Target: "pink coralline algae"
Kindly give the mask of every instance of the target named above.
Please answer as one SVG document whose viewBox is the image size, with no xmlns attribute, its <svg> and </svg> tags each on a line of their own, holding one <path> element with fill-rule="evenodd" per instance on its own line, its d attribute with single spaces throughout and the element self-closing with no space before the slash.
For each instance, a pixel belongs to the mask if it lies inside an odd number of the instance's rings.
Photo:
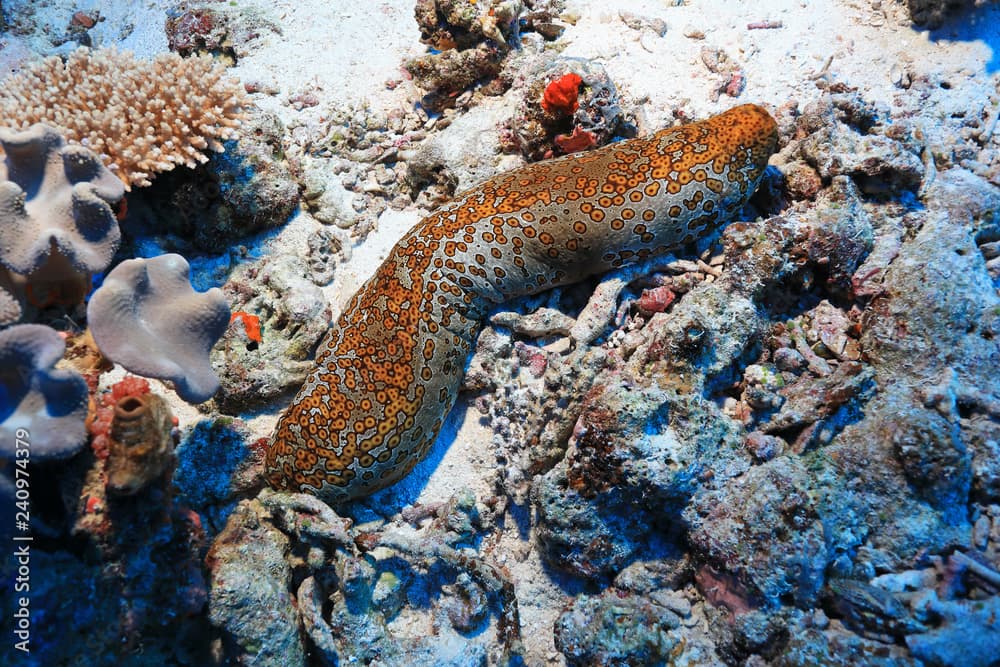
<svg viewBox="0 0 1000 667">
<path fill-rule="evenodd" d="M 676 299 L 677 295 L 667 286 L 652 288 L 653 289 L 644 290 L 638 301 L 638 307 L 643 311 L 650 313 L 665 311 Z"/>
<path fill-rule="evenodd" d="M 111 428 L 114 417 L 116 404 L 120 401 L 127 398 L 141 398 L 149 394 L 150 388 L 147 380 L 132 375 L 128 375 L 120 381 L 112 386 L 110 391 L 104 393 L 94 400 L 87 422 L 87 429 L 91 436 L 91 447 L 98 459 L 106 459 L 110 452 L 110 438 Z"/>
<path fill-rule="evenodd" d="M 562 134 L 558 135 L 554 138 L 554 143 L 565 153 L 572 153 L 588 149 L 596 145 L 596 138 L 594 133 L 575 126 L 571 135 Z"/>
</svg>

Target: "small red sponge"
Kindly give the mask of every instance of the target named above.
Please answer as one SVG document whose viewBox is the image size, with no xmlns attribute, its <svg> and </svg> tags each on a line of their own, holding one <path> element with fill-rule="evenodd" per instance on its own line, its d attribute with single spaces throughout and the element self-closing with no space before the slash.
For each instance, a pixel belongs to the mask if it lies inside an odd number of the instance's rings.
<svg viewBox="0 0 1000 667">
<path fill-rule="evenodd" d="M 579 75 L 571 72 L 551 82 L 546 86 L 541 104 L 544 110 L 554 115 L 569 115 L 576 111 L 579 105 L 577 100 L 582 79 Z"/>
</svg>

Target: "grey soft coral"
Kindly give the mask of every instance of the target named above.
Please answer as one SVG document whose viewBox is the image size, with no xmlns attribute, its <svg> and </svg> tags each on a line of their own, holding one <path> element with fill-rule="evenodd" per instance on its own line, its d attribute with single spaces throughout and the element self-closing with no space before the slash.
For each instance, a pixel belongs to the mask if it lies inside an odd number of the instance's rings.
<svg viewBox="0 0 1000 667">
<path fill-rule="evenodd" d="M 85 425 L 88 401 L 88 388 L 84 379 L 75 371 L 55 369 L 54 365 L 62 358 L 65 345 L 59 334 L 49 327 L 35 324 L 14 325 L 0 333 L 0 457 L 13 458 L 17 456 L 18 442 L 29 442 L 31 461 L 65 458 L 75 453 L 85 444 L 87 436 Z"/>
<path fill-rule="evenodd" d="M 172 381 L 179 396 L 187 402 L 199 403 L 210 399 L 219 388 L 219 381 L 209 361 L 209 351 L 226 330 L 230 319 L 230 310 L 222 291 L 216 288 L 203 293 L 196 292 L 189 283 L 189 265 L 181 255 L 167 254 L 153 258 L 126 260 L 109 273 L 103 284 L 91 297 L 87 310 L 89 326 L 101 352 L 130 371 L 139 375 Z"/>
<path fill-rule="evenodd" d="M 18 274 L 28 274 L 39 269 L 54 254 L 58 254 L 80 273 L 101 271 L 107 267 L 119 245 L 120 235 L 114 208 L 124 195 L 124 184 L 102 164 L 99 157 L 84 147 L 67 145 L 61 135 L 49 126 L 37 124 L 23 132 L 0 127 L 0 145 L 5 156 L 0 162 L 0 263 Z"/>
</svg>

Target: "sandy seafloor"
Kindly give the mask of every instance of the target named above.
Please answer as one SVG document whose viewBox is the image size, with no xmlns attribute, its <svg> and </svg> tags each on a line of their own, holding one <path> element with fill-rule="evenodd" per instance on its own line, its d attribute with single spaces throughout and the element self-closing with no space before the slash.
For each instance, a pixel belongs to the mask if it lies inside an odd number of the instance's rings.
<svg viewBox="0 0 1000 667">
<path fill-rule="evenodd" d="M 703 118 L 745 101 L 777 108 L 795 100 L 800 110 L 825 94 L 815 83 L 819 75 L 847 85 L 868 103 L 892 109 L 910 95 L 921 94 L 920 120 L 930 143 L 957 108 L 994 122 L 999 113 L 1000 7 L 980 7 L 932 31 L 913 25 L 902 3 L 892 0 L 727 1 L 568 0 L 565 11 L 576 19 L 557 41 L 560 56 L 586 59 L 602 64 L 619 91 L 621 106 L 634 116 L 642 133 L 671 124 L 676 108 L 693 118 Z M 322 124 L 335 110 L 364 105 L 377 112 L 411 111 L 421 94 L 401 71 L 402 60 L 424 54 L 410 1 L 345 0 L 237 1 L 279 30 L 261 30 L 229 72 L 245 82 L 259 82 L 271 91 L 250 96 L 255 105 L 278 116 L 287 129 L 284 139 L 291 149 L 302 135 L 292 130 Z M 463 393 L 431 455 L 397 486 L 380 493 L 354 513 L 361 520 L 393 515 L 409 505 L 441 503 L 465 487 L 481 499 L 494 495 L 497 460 L 492 428 Z M 146 57 L 168 50 L 163 25 L 167 11 L 195 3 L 68 0 L 4 0 L 3 9 L 9 16 L 33 4 L 34 31 L 0 34 L 0 73 L 36 55 L 64 52 L 70 47 L 53 47 L 50 37 L 64 29 L 74 11 L 99 10 L 104 19 L 89 31 L 95 46 L 115 45 Z M 553 641 L 553 624 L 576 593 L 595 590 L 546 566 L 532 535 L 508 526 L 490 537 L 492 562 L 505 568 L 517 592 L 526 664 L 566 664 Z M 428 211 L 413 205 L 382 213 L 373 229 L 336 268 L 334 280 L 322 289 L 335 317 L 400 236 Z M 478 144 L 481 154 L 497 153 L 494 165 L 471 165 L 459 171 L 459 189 L 474 185 L 475 175 L 518 164 L 519 159 L 496 152 L 495 127 L 522 101 L 513 93 L 483 99 L 459 113 L 445 140 L 460 156 L 464 141 Z M 240 241 L 256 256 L 283 252 L 302 253 L 307 235 L 321 224 L 301 207 L 282 228 Z M 713 93 L 719 78 L 708 72 L 699 54 L 705 45 L 722 49 L 738 62 L 745 76 L 745 87 L 737 98 Z M 289 395 L 240 414 L 247 442 L 269 436 Z M 168 385 L 153 381 L 154 391 L 167 397 L 183 431 L 206 416 L 176 396 Z M 665 22 L 665 33 L 628 27 L 619 14 L 624 12 Z M 948 84 L 911 91 L 898 85 L 903 72 Z M 288 99 L 305 90 L 316 97 L 318 104 L 297 110 Z M 212 257 L 190 257 L 193 265 L 211 273 Z M 748 30 L 749 22 L 780 21 L 779 28 Z M 125 371 L 119 368 L 102 378 L 102 387 L 119 380 Z M 414 616 L 412 634 L 425 633 L 424 619 Z M 698 31 L 704 38 L 684 36 Z M 1000 134 L 993 134 L 994 151 Z"/>
</svg>

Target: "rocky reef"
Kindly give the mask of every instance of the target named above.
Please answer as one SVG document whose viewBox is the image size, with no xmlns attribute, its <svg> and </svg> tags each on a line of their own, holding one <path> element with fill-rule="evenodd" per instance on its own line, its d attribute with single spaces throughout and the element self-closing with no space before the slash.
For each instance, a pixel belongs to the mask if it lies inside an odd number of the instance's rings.
<svg viewBox="0 0 1000 667">
<path fill-rule="evenodd" d="M 840 74 L 868 42 L 914 34 L 913 52 L 944 50 L 998 10 L 980 2 L 836 3 L 853 31 L 813 52 L 801 11 L 757 3 L 708 17 L 683 3 L 428 0 L 406 3 L 274 6 L 194 2 L 131 24 L 115 11 L 3 0 L 1 61 L 37 74 L 94 55 L 113 62 L 130 29 L 177 54 L 149 66 L 130 55 L 114 63 L 116 70 L 212 72 L 203 92 L 189 73 L 170 99 L 144 96 L 167 119 L 197 101 L 198 133 L 173 122 L 138 139 L 98 127 L 101 143 L 17 118 L 0 139 L 0 498 L 3 536 L 31 534 L 29 656 L 9 641 L 0 646 L 0 664 L 371 665 L 991 665 L 1000 650 L 1000 115 L 996 74 L 973 58 L 934 69 L 916 54 L 865 78 Z M 780 143 L 755 197 L 718 233 L 664 256 L 566 287 L 492 306 L 465 371 L 461 397 L 430 454 L 406 479 L 374 496 L 331 507 L 312 496 L 273 491 L 264 481 L 266 442 L 334 319 L 398 236 L 435 206 L 510 167 L 590 149 L 729 108 L 735 100 L 762 103 L 779 123 Z M 395 25 L 404 36 L 375 84 L 318 69 L 294 34 L 305 22 L 321 24 L 329 41 L 360 13 L 365 27 Z M 4 636 L 13 637 L 23 603 L 11 594 L 0 599 Z M 20 583 L 19 562 L 7 556 L 0 568 L 5 591 Z M 95 106 L 129 107 L 118 93 Z"/>
<path fill-rule="evenodd" d="M 761 219 L 731 224 L 693 260 L 668 260 L 544 299 L 531 297 L 493 315 L 464 381 L 491 430 L 498 463 L 492 495 L 458 493 L 443 505 L 407 507 L 394 516 L 374 518 L 364 506 L 346 508 L 347 519 L 309 497 L 266 493 L 237 507 L 216 547 L 217 580 L 231 583 L 261 568 L 276 574 L 261 605 L 302 628 L 302 635 L 280 635 L 288 655 L 318 651 L 332 664 L 352 656 L 459 664 L 452 643 L 459 640 L 473 663 L 503 664 L 523 658 L 524 635 L 513 631 L 526 600 L 492 557 L 511 530 L 528 529 L 545 575 L 582 588 L 552 621 L 553 645 L 567 664 L 833 664 L 845 654 L 857 664 L 988 664 L 992 644 L 959 628 L 984 626 L 998 579 L 993 534 L 996 429 L 998 277 L 989 262 L 1000 190 L 963 168 L 928 172 L 894 125 L 859 121 L 865 103 L 854 94 L 828 94 L 806 109 L 785 111 L 789 121 L 771 184 L 754 203 Z M 234 600 L 212 609 L 237 654 L 268 655 Z M 232 541 L 270 546 L 260 562 L 239 569 Z M 435 627 L 434 641 L 411 632 Z M 576 349 L 558 345 L 569 335 Z"/>
</svg>

